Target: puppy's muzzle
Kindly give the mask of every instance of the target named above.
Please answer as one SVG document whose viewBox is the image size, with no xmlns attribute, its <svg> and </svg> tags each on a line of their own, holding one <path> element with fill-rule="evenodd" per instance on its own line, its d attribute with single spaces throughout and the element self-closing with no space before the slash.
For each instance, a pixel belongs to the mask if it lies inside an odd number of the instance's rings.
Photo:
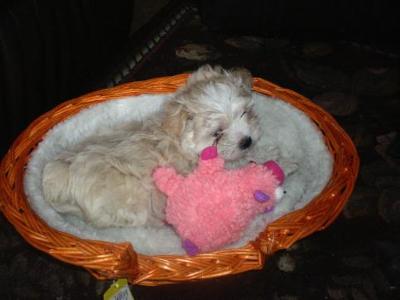
<svg viewBox="0 0 400 300">
<path fill-rule="evenodd" d="M 239 148 L 242 150 L 244 150 L 248 148 L 252 145 L 252 138 L 250 136 L 246 136 L 248 137 L 245 137 L 241 140 L 239 144 Z"/>
</svg>

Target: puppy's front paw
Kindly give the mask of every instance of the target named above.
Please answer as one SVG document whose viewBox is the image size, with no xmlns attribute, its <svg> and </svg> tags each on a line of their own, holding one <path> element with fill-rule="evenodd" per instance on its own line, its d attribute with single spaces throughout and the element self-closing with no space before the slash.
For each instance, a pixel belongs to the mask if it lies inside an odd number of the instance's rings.
<svg viewBox="0 0 400 300">
<path fill-rule="evenodd" d="M 264 148 L 255 147 L 249 151 L 246 155 L 246 158 L 247 162 L 252 161 L 252 162 L 256 162 L 258 164 L 262 164 L 267 161 L 273 160 L 277 162 L 281 155 L 280 149 L 278 147 L 274 146 L 268 146 L 270 147 Z"/>
<path fill-rule="evenodd" d="M 297 170 L 299 166 L 297 162 L 292 161 L 284 159 L 279 162 L 283 170 L 286 177 L 292 174 L 297 171 Z"/>
<path fill-rule="evenodd" d="M 280 157 L 281 153 L 279 148 L 275 146 L 274 146 L 267 148 L 266 155 L 268 156 L 268 160 L 276 160 Z"/>
</svg>

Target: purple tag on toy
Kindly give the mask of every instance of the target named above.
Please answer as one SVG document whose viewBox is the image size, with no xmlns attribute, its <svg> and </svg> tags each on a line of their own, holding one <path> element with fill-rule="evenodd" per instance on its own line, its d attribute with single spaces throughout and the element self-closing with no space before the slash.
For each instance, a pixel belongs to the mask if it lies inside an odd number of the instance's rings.
<svg viewBox="0 0 400 300">
<path fill-rule="evenodd" d="M 253 195 L 254 195 L 255 200 L 261 203 L 263 203 L 269 200 L 271 198 L 268 195 L 263 192 L 259 190 L 256 190 Z"/>
<path fill-rule="evenodd" d="M 199 248 L 193 243 L 189 240 L 188 239 L 184 240 L 182 245 L 185 250 L 189 256 L 193 256 L 199 253 Z"/>
<path fill-rule="evenodd" d="M 201 152 L 200 158 L 203 160 L 207 160 L 215 158 L 218 156 L 217 149 L 217 147 L 215 146 L 210 146 L 206 148 Z"/>
</svg>

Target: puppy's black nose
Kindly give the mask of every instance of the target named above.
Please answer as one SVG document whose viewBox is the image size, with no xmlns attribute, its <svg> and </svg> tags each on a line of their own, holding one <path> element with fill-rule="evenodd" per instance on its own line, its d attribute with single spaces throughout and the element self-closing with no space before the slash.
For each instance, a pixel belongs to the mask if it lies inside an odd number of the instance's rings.
<svg viewBox="0 0 400 300">
<path fill-rule="evenodd" d="M 252 138 L 249 136 L 246 137 L 241 140 L 239 144 L 239 148 L 242 150 L 244 150 L 250 147 L 252 143 Z"/>
</svg>

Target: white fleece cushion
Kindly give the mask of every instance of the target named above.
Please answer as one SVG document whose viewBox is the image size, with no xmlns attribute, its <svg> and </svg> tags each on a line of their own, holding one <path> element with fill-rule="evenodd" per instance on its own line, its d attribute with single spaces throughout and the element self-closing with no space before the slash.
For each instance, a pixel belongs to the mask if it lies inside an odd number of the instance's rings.
<svg viewBox="0 0 400 300">
<path fill-rule="evenodd" d="M 67 120 L 58 124 L 49 131 L 33 153 L 27 167 L 24 179 L 26 194 L 33 210 L 52 227 L 85 239 L 103 240 L 113 242 L 130 241 L 137 252 L 148 255 L 169 254 L 184 254 L 180 240 L 171 227 L 157 228 L 142 227 L 134 228 L 114 228 L 102 229 L 94 228 L 78 218 L 59 214 L 44 200 L 41 186 L 42 176 L 42 171 L 46 163 L 60 153 L 97 132 L 99 128 L 106 126 L 112 127 L 118 124 L 150 117 L 171 94 L 161 95 L 144 95 L 133 97 L 127 97 L 95 105 L 78 113 Z M 239 247 L 256 238 L 266 225 L 281 216 L 302 207 L 319 194 L 328 181 L 331 175 L 333 160 L 323 140 L 321 133 L 311 120 L 303 113 L 294 107 L 280 100 L 270 98 L 254 92 L 255 110 L 259 115 L 264 135 L 254 148 L 253 152 L 256 162 L 268 157 L 268 150 L 277 145 L 281 152 L 280 160 L 284 159 L 298 163 L 298 169 L 285 180 L 284 187 L 286 194 L 271 213 L 258 216 L 251 224 L 242 237 L 236 244 L 227 246 L 227 248 Z"/>
</svg>

